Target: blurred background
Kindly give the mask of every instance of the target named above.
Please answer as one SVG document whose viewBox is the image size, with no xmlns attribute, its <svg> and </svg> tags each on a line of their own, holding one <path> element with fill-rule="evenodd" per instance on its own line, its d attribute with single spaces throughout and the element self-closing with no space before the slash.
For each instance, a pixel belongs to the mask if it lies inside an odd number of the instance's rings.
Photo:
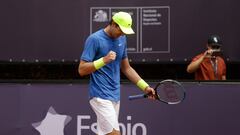
<svg viewBox="0 0 240 135">
<path fill-rule="evenodd" d="M 143 0 L 137 0 L 129 1 L 125 0 L 119 1 L 103 0 L 99 1 L 89 0 L 25 0 L 17 1 L 18 0 L 0 1 L 0 13 L 1 17 L 0 26 L 0 79 L 3 80 L 29 80 L 77 80 L 86 79 L 87 77 L 81 78 L 77 71 L 80 57 L 84 46 L 84 42 L 88 35 L 97 30 L 106 26 L 112 15 L 117 11 L 126 11 L 132 14 L 133 18 L 133 27 L 136 34 L 128 37 L 128 54 L 131 64 L 144 79 L 164 79 L 169 78 L 183 80 L 192 80 L 195 76 L 186 72 L 186 67 L 194 56 L 206 50 L 207 38 L 212 34 L 218 34 L 221 38 L 223 42 L 223 56 L 226 61 L 227 67 L 227 80 L 240 80 L 240 52 L 240 38 L 238 37 L 240 34 L 239 1 L 235 0 L 225 1 L 214 0 L 210 2 L 206 0 L 197 1 L 185 0 L 181 1 L 167 0 L 149 0 L 147 3 Z M 126 79 L 123 75 L 122 80 Z"/>
</svg>

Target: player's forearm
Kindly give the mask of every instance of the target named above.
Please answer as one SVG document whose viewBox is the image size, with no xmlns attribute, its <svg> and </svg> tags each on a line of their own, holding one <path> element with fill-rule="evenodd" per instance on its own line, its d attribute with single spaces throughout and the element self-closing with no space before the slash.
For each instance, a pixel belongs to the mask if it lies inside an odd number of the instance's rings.
<svg viewBox="0 0 240 135">
<path fill-rule="evenodd" d="M 138 86 L 138 88 L 139 88 L 145 92 L 149 93 L 148 92 L 150 91 L 146 91 L 146 87 L 147 89 L 149 86 L 138 74 L 132 67 L 128 68 L 124 73 L 128 78 L 128 79 Z"/>
<path fill-rule="evenodd" d="M 145 90 L 147 89 L 146 88 L 150 86 L 138 75 L 138 74 L 130 65 L 127 58 L 123 59 L 125 60 L 122 60 L 121 66 L 121 70 L 129 80 L 135 84 L 142 90 L 146 92 L 149 92 Z"/>
<path fill-rule="evenodd" d="M 127 78 L 132 82 L 135 84 L 141 79 L 141 78 L 135 70 L 131 67 L 130 67 L 128 68 L 127 68 L 123 70 L 122 71 Z"/>
<path fill-rule="evenodd" d="M 81 60 L 80 64 L 79 65 L 79 71 L 78 69 L 80 76 L 82 76 L 90 74 L 95 71 L 101 68 L 106 65 L 104 61 L 104 57 L 103 57 L 101 58 L 100 58 L 92 62 L 86 62 Z"/>
<path fill-rule="evenodd" d="M 84 76 L 90 74 L 96 70 L 93 64 L 93 62 L 80 62 L 78 70 L 80 76 Z"/>
</svg>

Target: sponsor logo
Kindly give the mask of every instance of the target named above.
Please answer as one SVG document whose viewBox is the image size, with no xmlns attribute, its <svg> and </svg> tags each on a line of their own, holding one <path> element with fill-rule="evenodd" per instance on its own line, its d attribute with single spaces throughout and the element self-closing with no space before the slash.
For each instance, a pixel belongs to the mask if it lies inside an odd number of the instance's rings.
<svg viewBox="0 0 240 135">
<path fill-rule="evenodd" d="M 54 109 L 53 107 L 50 107 L 45 117 L 42 121 L 34 123 L 32 123 L 32 125 L 36 130 L 40 132 L 40 135 L 64 135 L 64 127 L 71 121 L 71 117 L 70 116 L 58 114 Z"/>
<path fill-rule="evenodd" d="M 106 12 L 102 10 L 98 10 L 97 13 L 96 11 L 93 19 L 93 21 L 98 22 L 107 22 L 108 20 L 107 13 Z"/>
<path fill-rule="evenodd" d="M 64 135 L 64 130 L 65 126 L 73 119 L 70 116 L 57 113 L 53 107 L 50 107 L 48 110 L 44 119 L 38 122 L 34 123 L 32 123 L 32 125 L 40 134 L 41 135 Z M 127 122 L 126 123 L 122 123 L 120 122 L 119 124 L 121 132 L 121 135 L 147 135 L 147 128 L 145 124 L 141 123 L 132 123 L 132 116 L 127 116 L 126 118 Z M 86 132 L 88 132 L 88 134 L 97 134 L 97 122 L 91 123 L 91 116 L 89 115 L 77 115 L 77 135 L 83 135 L 83 131 L 86 135 Z M 90 121 L 90 124 L 83 124 L 85 123 L 89 123 Z"/>
<path fill-rule="evenodd" d="M 147 128 L 145 124 L 141 123 L 132 123 L 131 121 L 132 117 L 131 116 L 127 116 L 127 122 L 126 124 L 122 123 L 119 123 L 120 128 L 121 132 L 121 135 L 147 135 Z M 90 130 L 96 134 L 97 134 L 97 124 L 96 122 L 89 125 L 85 125 L 82 123 L 86 122 L 86 121 L 91 119 L 91 116 L 89 115 L 78 115 L 77 118 L 77 135 L 84 135 L 82 134 L 83 130 Z M 138 133 L 137 131 L 138 129 Z"/>
</svg>

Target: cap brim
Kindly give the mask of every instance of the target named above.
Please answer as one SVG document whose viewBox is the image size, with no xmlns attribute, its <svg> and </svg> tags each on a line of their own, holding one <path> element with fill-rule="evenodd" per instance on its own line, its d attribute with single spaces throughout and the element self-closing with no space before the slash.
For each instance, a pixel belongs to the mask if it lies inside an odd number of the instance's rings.
<svg viewBox="0 0 240 135">
<path fill-rule="evenodd" d="M 135 33 L 131 27 L 127 27 L 129 28 L 125 27 L 119 25 L 120 28 L 124 34 L 134 34 Z"/>
</svg>

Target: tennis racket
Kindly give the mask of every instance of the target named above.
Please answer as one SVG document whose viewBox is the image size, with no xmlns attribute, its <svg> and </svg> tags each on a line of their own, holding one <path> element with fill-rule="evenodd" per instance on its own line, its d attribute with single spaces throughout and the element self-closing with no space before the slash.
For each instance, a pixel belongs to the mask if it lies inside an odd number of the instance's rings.
<svg viewBox="0 0 240 135">
<path fill-rule="evenodd" d="M 181 83 L 175 80 L 168 79 L 160 82 L 156 85 L 154 89 L 155 91 L 156 96 L 156 100 L 160 101 L 167 104 L 177 104 L 181 102 L 185 99 L 186 93 L 184 88 Z M 148 94 L 141 94 L 139 95 L 135 95 L 129 96 L 129 100 L 134 100 L 138 99 L 147 98 L 148 96 Z"/>
</svg>

